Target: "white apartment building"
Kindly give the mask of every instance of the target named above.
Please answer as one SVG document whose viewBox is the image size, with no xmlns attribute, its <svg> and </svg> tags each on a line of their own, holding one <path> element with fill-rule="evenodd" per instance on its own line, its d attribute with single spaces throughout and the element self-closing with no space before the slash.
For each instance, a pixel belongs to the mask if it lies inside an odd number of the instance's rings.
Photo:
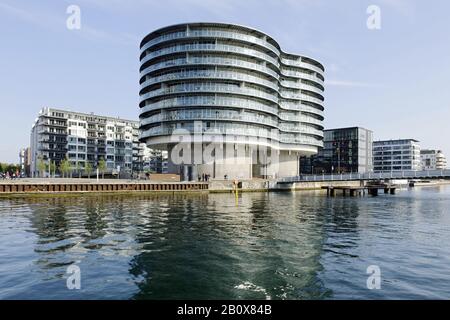
<svg viewBox="0 0 450 320">
<path fill-rule="evenodd" d="M 411 170 L 416 171 L 422 170 L 419 141 L 412 139 L 400 139 L 398 140 L 376 141 L 373 144 L 374 172 L 382 172 L 405 171 Z"/>
<path fill-rule="evenodd" d="M 441 150 L 422 150 L 420 156 L 421 154 L 421 159 L 422 169 L 425 170 L 443 170 L 447 168 L 447 161 L 445 156 L 442 152 Z"/>
<path fill-rule="evenodd" d="M 38 163 L 40 159 L 48 165 L 52 163 L 59 167 L 60 162 L 64 159 L 68 159 L 74 171 L 82 173 L 88 162 L 92 168 L 97 168 L 99 161 L 105 160 L 108 173 L 114 173 L 129 174 L 142 171 L 143 167 L 143 157 L 146 145 L 139 142 L 139 122 L 123 119 L 51 108 L 42 108 L 33 126 L 31 134 L 31 176 L 39 176 Z"/>
</svg>

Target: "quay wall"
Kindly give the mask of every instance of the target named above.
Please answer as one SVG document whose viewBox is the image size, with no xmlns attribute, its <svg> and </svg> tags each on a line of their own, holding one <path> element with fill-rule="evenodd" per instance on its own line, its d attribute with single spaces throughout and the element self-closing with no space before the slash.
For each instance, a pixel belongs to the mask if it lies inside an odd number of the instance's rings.
<svg viewBox="0 0 450 320">
<path fill-rule="evenodd" d="M 23 180 L 5 181 L 0 181 L 0 195 L 17 194 L 65 193 L 78 193 L 97 192 L 101 193 L 112 192 L 182 192 L 186 191 L 197 192 L 212 192 L 219 193 L 233 192 L 236 188 L 234 180 L 214 180 L 207 182 L 173 182 L 142 180 L 133 180 L 101 179 L 97 181 L 96 179 L 21 179 Z M 330 186 L 340 186 L 357 187 L 361 186 L 361 181 L 307 182 L 285 183 L 280 184 L 275 180 L 254 179 L 252 180 L 242 180 L 238 181 L 237 188 L 239 192 L 256 192 L 279 191 L 312 190 L 319 190 L 323 187 Z"/>
<path fill-rule="evenodd" d="M 208 191 L 208 183 L 196 182 L 153 182 L 142 180 L 98 180 L 100 181 L 85 179 L 38 179 L 33 182 L 31 178 L 23 181 L 19 180 L 15 181 L 0 182 L 0 195 L 17 194 L 34 194 L 57 193 L 87 193 L 129 192 L 165 192 Z"/>
</svg>

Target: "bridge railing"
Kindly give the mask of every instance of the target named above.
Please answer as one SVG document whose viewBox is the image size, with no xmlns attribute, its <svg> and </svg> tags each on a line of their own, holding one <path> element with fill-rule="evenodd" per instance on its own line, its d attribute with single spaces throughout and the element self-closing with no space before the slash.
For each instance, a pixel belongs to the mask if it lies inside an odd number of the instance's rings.
<svg viewBox="0 0 450 320">
<path fill-rule="evenodd" d="M 278 181 L 283 182 L 309 181 L 313 182 L 322 181 L 340 181 L 363 180 L 392 179 L 427 179 L 450 178 L 450 169 L 443 170 L 435 170 L 413 171 L 414 170 L 406 171 L 398 171 L 374 173 L 375 172 L 365 173 L 355 173 L 337 174 L 307 175 L 303 175 L 291 177 L 282 178 Z"/>
</svg>

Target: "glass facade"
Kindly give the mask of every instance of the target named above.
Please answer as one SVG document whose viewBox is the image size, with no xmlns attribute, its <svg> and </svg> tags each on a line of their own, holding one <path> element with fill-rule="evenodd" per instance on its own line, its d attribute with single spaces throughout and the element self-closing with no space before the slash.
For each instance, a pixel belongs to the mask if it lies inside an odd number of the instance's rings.
<svg viewBox="0 0 450 320">
<path fill-rule="evenodd" d="M 324 68 L 320 63 L 310 58 L 284 53 L 276 41 L 265 34 L 250 28 L 234 25 L 215 23 L 194 23 L 170 26 L 152 32 L 142 40 L 140 54 L 140 118 L 141 140 L 149 145 L 160 145 L 166 136 L 168 144 L 174 130 L 181 128 L 194 132 L 194 121 L 201 121 L 201 132 L 217 132 L 236 135 L 244 140 L 248 137 L 268 137 L 282 150 L 311 151 L 312 146 L 316 151 L 323 146 Z"/>
<path fill-rule="evenodd" d="M 372 155 L 373 141 L 373 132 L 364 128 L 355 127 L 351 128 L 347 128 L 324 130 L 324 147 L 318 154 L 310 157 L 303 157 L 301 160 L 301 173 L 303 174 L 360 173 L 367 173 L 373 171 L 373 159 Z"/>
</svg>

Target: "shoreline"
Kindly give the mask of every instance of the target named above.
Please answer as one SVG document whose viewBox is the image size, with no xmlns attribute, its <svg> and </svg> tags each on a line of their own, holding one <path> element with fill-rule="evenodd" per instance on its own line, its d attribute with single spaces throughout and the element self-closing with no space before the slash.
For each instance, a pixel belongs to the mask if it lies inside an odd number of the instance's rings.
<svg viewBox="0 0 450 320">
<path fill-rule="evenodd" d="M 0 181 L 0 198 L 16 197 L 57 196 L 62 196 L 73 195 L 80 196 L 93 194 L 98 195 L 102 194 L 106 195 L 173 194 L 200 193 L 204 194 L 231 193 L 235 193 L 235 188 L 233 182 L 228 180 L 214 180 L 207 182 L 176 182 L 141 180 L 117 180 L 107 179 L 103 180 L 73 179 L 23 179 L 25 180 L 5 181 Z M 238 193 L 258 192 L 287 192 L 310 191 L 320 191 L 325 192 L 322 186 L 331 185 L 351 186 L 355 185 L 355 181 L 340 181 L 313 183 L 307 182 L 299 182 L 292 186 L 283 187 L 277 184 L 276 180 L 270 180 L 257 179 L 253 180 L 245 180 L 239 181 Z M 450 180 L 438 180 L 427 182 L 418 182 L 411 186 L 407 184 L 399 186 L 402 189 L 406 189 L 450 185 Z"/>
</svg>

